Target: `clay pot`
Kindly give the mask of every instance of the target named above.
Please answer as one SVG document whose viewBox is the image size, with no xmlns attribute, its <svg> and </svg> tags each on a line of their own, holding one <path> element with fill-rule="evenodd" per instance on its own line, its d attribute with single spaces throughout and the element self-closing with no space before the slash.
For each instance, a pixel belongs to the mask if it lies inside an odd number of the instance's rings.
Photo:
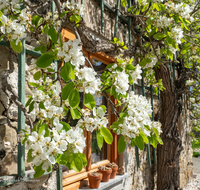
<svg viewBox="0 0 200 190">
<path fill-rule="evenodd" d="M 118 169 L 117 163 L 116 165 L 113 161 L 113 163 L 106 164 L 106 167 L 108 167 L 112 169 L 112 173 L 111 174 L 110 179 L 114 179 L 117 173 Z"/>
<path fill-rule="evenodd" d="M 99 173 L 96 172 L 92 173 L 88 173 L 88 176 L 90 188 L 95 189 L 97 189 L 99 186 L 102 179 L 102 173 Z"/>
<path fill-rule="evenodd" d="M 114 179 L 116 175 L 118 170 L 118 166 L 114 166 L 116 167 L 112 167 L 112 172 L 110 178 L 110 179 Z"/>
<path fill-rule="evenodd" d="M 112 171 L 112 169 L 110 168 L 106 168 L 105 170 L 99 169 L 98 173 L 99 172 L 103 174 L 102 181 L 103 182 L 108 182 L 110 178 Z"/>
</svg>

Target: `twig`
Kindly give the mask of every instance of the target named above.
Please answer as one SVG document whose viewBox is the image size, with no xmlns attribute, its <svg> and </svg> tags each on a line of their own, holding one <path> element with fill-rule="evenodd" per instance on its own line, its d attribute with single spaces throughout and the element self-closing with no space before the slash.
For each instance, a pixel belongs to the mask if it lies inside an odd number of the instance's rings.
<svg viewBox="0 0 200 190">
<path fill-rule="evenodd" d="M 31 119 L 31 118 L 26 109 L 20 101 L 18 101 L 18 96 L 13 90 L 7 83 L 1 83 L 5 86 L 3 87 L 6 87 L 8 91 L 12 93 L 11 97 L 6 91 L 5 89 L 4 91 L 9 98 L 13 101 L 15 102 L 15 103 L 21 110 L 24 114 L 25 117 L 27 117 L 25 118 L 29 120 L 30 124 L 30 127 L 31 131 L 33 127 L 33 123 Z"/>
<path fill-rule="evenodd" d="M 59 19 L 60 17 L 61 11 L 60 0 L 54 0 L 56 6 L 59 14 Z"/>
<path fill-rule="evenodd" d="M 130 17 L 139 18 L 143 18 L 147 19 L 150 18 L 142 15 L 138 15 L 126 13 L 123 13 L 127 16 Z"/>
</svg>

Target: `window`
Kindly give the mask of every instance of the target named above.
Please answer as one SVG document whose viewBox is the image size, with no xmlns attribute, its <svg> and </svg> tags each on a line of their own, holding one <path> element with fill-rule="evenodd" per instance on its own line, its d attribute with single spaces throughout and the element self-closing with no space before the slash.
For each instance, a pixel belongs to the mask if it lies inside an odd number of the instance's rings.
<svg viewBox="0 0 200 190">
<path fill-rule="evenodd" d="M 104 141 L 104 144 L 100 152 L 98 145 L 97 147 L 96 132 L 95 130 L 93 133 L 86 131 L 85 130 L 86 143 L 86 147 L 84 151 L 88 163 L 85 169 L 83 169 L 80 173 L 73 171 L 67 171 L 63 172 L 63 189 L 76 189 L 83 186 L 86 183 L 84 179 L 88 178 L 87 177 L 87 172 L 92 171 L 96 171 L 99 166 L 104 165 L 109 162 L 114 162 L 121 166 L 123 162 L 122 158 L 122 154 L 118 156 L 117 149 L 117 142 L 118 138 L 116 134 L 112 132 L 113 136 L 113 141 L 112 145 L 107 145 Z M 104 71 L 107 65 L 111 63 L 115 62 L 115 59 L 110 57 L 104 53 L 90 53 L 86 51 L 83 49 L 84 54 L 90 61 L 92 63 L 95 70 L 99 75 L 100 76 Z M 95 97 L 95 101 L 97 106 L 104 105 L 109 108 L 107 110 L 110 114 L 112 110 L 108 107 L 107 103 L 106 98 L 102 96 L 96 95 Z M 63 41 L 68 41 L 69 39 L 74 40 L 75 36 L 70 29 L 66 29 L 62 31 Z M 116 120 L 115 116 L 111 113 L 109 116 L 109 126 L 112 122 Z M 75 124 L 77 122 L 70 119 L 70 115 L 67 116 L 67 117 L 68 121 Z M 114 98 L 110 96 L 110 99 L 114 102 L 112 103 L 116 103 Z M 86 65 L 88 66 L 88 64 L 86 61 Z M 82 96 L 84 99 L 84 94 Z"/>
</svg>

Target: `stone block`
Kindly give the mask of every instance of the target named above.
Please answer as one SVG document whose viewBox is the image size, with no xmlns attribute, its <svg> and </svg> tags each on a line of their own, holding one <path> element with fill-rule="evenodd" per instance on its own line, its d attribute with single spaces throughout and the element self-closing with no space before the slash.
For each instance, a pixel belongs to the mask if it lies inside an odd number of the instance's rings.
<svg viewBox="0 0 200 190">
<path fill-rule="evenodd" d="M 5 110 L 5 109 L 4 105 L 0 102 L 0 115 L 2 115 Z"/>
</svg>

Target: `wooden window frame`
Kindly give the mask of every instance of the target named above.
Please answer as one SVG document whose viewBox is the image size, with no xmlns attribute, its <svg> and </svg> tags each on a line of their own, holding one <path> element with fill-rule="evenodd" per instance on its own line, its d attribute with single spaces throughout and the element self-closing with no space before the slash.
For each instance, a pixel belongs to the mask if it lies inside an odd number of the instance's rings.
<svg viewBox="0 0 200 190">
<path fill-rule="evenodd" d="M 107 160 L 100 161 L 92 164 L 91 157 L 91 153 L 92 133 L 86 130 L 85 129 L 84 134 L 86 138 L 86 147 L 84 151 L 85 154 L 87 159 L 88 165 L 84 168 L 83 168 L 81 172 L 77 172 L 72 170 L 63 172 L 63 190 L 67 189 L 68 190 L 74 190 L 84 186 L 88 184 L 87 178 L 87 174 L 90 172 L 97 171 L 99 166 L 105 165 L 106 164 L 110 162 L 115 162 L 120 168 L 123 164 L 123 154 L 122 152 L 119 156 L 117 149 L 118 135 L 111 130 L 111 132 L 113 136 L 113 142 L 111 145 L 107 144 Z M 83 47 L 83 52 L 86 57 L 87 57 L 92 64 L 93 61 L 91 60 L 95 59 L 107 65 L 111 63 L 116 62 L 116 58 L 110 57 L 105 53 L 91 53 L 87 52 Z M 63 41 L 73 40 L 77 38 L 76 37 L 73 33 L 73 31 L 67 28 L 62 30 L 62 33 Z M 114 114 L 110 114 L 108 120 L 109 118 L 109 127 L 115 120 L 116 122 L 116 118 Z M 110 98 L 113 102 L 115 104 L 117 104 L 117 99 L 116 101 L 112 95 Z M 111 109 L 110 106 L 108 109 L 108 113 L 111 113 Z M 89 66 L 87 62 L 86 61 L 86 65 Z"/>
</svg>

